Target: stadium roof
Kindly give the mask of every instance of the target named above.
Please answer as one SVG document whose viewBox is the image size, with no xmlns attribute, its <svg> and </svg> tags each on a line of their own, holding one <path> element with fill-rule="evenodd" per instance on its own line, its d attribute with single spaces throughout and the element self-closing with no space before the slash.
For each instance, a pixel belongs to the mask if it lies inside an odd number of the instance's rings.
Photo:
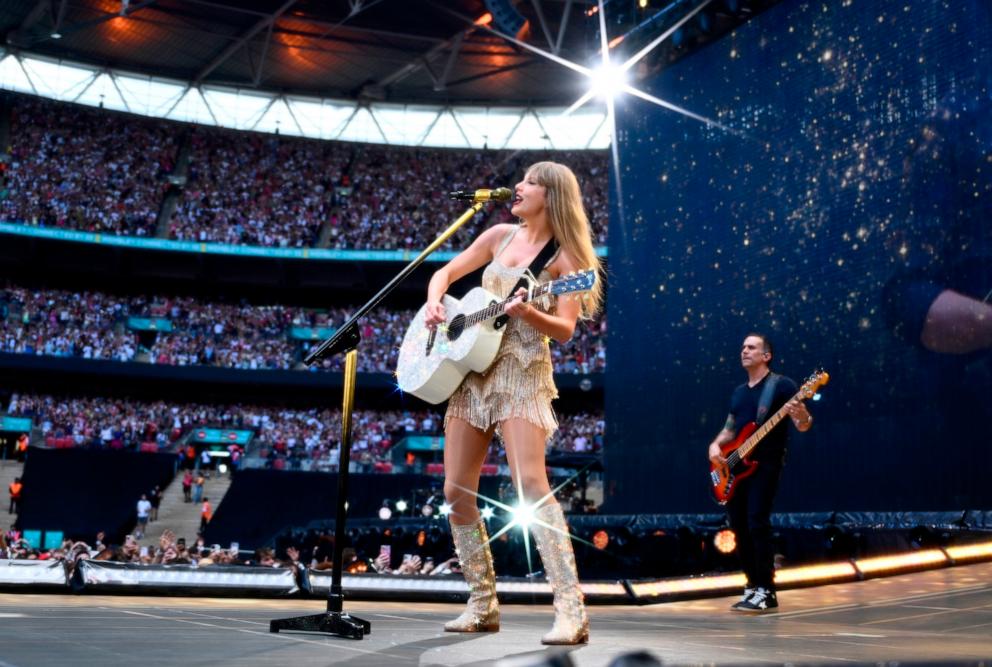
<svg viewBox="0 0 992 667">
<path fill-rule="evenodd" d="M 163 118 L 229 127 L 337 140 L 422 146 L 511 149 L 594 149 L 609 146 L 611 129 L 604 102 L 590 91 L 598 85 L 613 89 L 624 75 L 642 78 L 728 31 L 778 0 L 230 0 L 0 0 L 0 88 Z M 602 44 L 608 37 L 610 57 L 624 68 L 598 76 L 594 69 L 602 60 Z M 642 99 L 662 103 L 642 93 Z"/>
<path fill-rule="evenodd" d="M 587 78 L 525 47 L 530 45 L 585 65 L 595 54 L 599 18 L 589 13 L 596 0 L 424 0 L 7 0 L 0 2 L 0 29 L 10 50 L 200 84 L 256 89 L 317 97 L 412 103 L 567 107 L 588 88 Z M 520 24 L 513 21 L 527 20 L 518 45 L 500 36 Z M 507 10 L 493 17 L 486 5 Z"/>
</svg>

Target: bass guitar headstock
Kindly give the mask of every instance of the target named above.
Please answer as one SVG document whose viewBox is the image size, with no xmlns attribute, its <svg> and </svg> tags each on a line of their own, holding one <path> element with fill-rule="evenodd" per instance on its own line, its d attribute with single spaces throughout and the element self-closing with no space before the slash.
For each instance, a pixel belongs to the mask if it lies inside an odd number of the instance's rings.
<svg viewBox="0 0 992 667">
<path fill-rule="evenodd" d="M 816 371 L 808 378 L 804 382 L 799 391 L 800 394 L 806 399 L 812 398 L 817 392 L 819 388 L 825 385 L 829 382 L 830 377 L 828 373 L 821 369 Z"/>
</svg>

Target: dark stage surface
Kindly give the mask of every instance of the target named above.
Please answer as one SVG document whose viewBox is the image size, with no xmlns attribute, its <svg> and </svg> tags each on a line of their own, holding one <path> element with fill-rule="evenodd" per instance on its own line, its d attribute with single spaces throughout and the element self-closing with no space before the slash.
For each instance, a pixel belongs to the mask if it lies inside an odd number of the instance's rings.
<svg viewBox="0 0 992 667">
<path fill-rule="evenodd" d="M 299 633 L 269 634 L 268 620 L 323 610 L 323 602 L 302 601 L 0 594 L 0 667 L 39 665 L 218 665 L 458 665 L 530 664 L 564 648 L 541 647 L 539 639 L 551 624 L 551 606 L 504 605 L 502 631 L 492 635 L 457 635 L 440 632 L 442 622 L 457 615 L 460 605 L 356 602 L 347 605 L 348 611 L 372 621 L 373 633 L 361 642 Z M 787 592 L 780 595 L 781 612 L 754 618 L 727 612 L 731 597 L 639 607 L 591 607 L 592 642 L 571 651 L 572 662 L 583 667 L 604 666 L 620 654 L 646 649 L 667 664 L 726 663 L 836 663 L 891 661 L 930 663 L 939 660 L 975 661 L 992 657 L 992 563 Z"/>
</svg>

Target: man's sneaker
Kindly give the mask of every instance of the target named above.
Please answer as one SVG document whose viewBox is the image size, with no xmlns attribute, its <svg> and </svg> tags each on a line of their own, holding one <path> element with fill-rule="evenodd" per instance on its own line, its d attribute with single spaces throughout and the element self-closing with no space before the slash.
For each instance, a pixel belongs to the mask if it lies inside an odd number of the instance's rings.
<svg viewBox="0 0 992 667">
<path fill-rule="evenodd" d="M 746 585 L 743 595 L 740 600 L 731 607 L 732 610 L 738 610 L 739 607 L 749 600 L 749 599 L 754 593 L 756 589 Z"/>
<path fill-rule="evenodd" d="M 775 592 L 766 589 L 759 586 L 748 599 L 732 607 L 732 610 L 747 613 L 761 613 L 777 609 L 778 605 Z"/>
</svg>

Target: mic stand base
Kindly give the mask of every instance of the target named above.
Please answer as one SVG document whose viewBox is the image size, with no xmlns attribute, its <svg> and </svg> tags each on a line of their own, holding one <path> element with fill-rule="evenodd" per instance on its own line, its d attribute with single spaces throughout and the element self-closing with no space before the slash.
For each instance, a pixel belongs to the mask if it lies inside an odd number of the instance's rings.
<svg viewBox="0 0 992 667">
<path fill-rule="evenodd" d="M 318 614 L 280 619 L 270 621 L 269 631 L 276 634 L 282 630 L 308 632 L 318 632 L 348 638 L 360 640 L 366 635 L 371 633 L 371 623 L 342 611 L 342 596 L 332 594 L 328 602 L 328 611 Z M 336 607 L 336 612 L 330 609 Z"/>
</svg>

